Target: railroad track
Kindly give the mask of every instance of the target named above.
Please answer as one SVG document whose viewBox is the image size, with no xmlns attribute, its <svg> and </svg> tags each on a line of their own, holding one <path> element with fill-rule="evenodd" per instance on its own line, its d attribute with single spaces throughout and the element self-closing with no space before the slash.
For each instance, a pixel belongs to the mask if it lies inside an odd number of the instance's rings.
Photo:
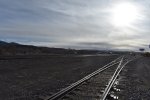
<svg viewBox="0 0 150 100">
<path fill-rule="evenodd" d="M 116 88 L 115 87 L 116 83 L 117 85 L 117 80 L 121 71 L 125 66 L 127 64 L 131 61 L 137 58 L 138 57 L 128 56 L 122 56 L 118 58 L 111 62 L 99 69 L 90 74 L 78 81 L 65 88 L 58 92 L 50 96 L 45 97 L 43 100 L 109 100 L 118 99 L 118 97 L 114 95 L 114 92 L 118 92 L 120 90 Z"/>
</svg>

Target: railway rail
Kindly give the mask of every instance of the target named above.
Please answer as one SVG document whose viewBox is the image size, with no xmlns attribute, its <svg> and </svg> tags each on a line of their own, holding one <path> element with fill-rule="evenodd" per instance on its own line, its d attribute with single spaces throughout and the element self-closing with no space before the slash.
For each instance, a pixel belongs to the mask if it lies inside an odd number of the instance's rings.
<svg viewBox="0 0 150 100">
<path fill-rule="evenodd" d="M 112 88 L 114 85 L 116 81 L 119 76 L 119 74 L 121 71 L 125 66 L 127 64 L 131 61 L 137 58 L 138 57 L 125 56 L 121 56 L 101 68 L 100 68 L 92 73 L 86 76 L 80 80 L 74 83 L 58 92 L 50 96 L 45 97 L 43 100 L 78 100 L 108 100 L 117 99 L 118 97 L 114 95 L 114 92 L 112 92 Z M 118 90 L 115 88 L 113 88 L 114 91 Z"/>
</svg>

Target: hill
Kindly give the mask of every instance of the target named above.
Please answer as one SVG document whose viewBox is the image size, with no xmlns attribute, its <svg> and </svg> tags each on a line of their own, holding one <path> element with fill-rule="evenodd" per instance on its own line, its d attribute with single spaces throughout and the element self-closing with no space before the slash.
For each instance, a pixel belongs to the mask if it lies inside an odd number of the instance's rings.
<svg viewBox="0 0 150 100">
<path fill-rule="evenodd" d="M 31 45 L 24 45 L 17 43 L 13 42 L 7 43 L 9 42 L 0 41 L 0 55 L 30 55 L 30 54 L 34 55 L 49 54 L 95 54 L 99 52 L 98 50 L 77 50 L 71 49 L 57 48 L 41 47 L 39 47 Z"/>
</svg>

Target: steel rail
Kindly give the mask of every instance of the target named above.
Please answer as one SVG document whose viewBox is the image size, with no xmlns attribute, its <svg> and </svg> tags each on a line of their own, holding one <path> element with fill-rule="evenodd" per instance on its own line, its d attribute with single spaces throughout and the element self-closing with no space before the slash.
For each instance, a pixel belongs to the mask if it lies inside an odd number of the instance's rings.
<svg viewBox="0 0 150 100">
<path fill-rule="evenodd" d="M 60 91 L 52 95 L 45 98 L 44 100 L 56 100 L 64 95 L 68 93 L 72 90 L 76 88 L 78 86 L 84 82 L 88 80 L 94 76 L 105 70 L 114 65 L 119 63 L 121 58 L 123 57 L 118 57 L 118 58 L 112 61 L 101 68 L 100 68 L 92 73 L 86 76 L 80 80 L 63 89 Z"/>
<path fill-rule="evenodd" d="M 112 77 L 108 84 L 108 85 L 105 90 L 102 96 L 101 100 L 105 100 L 106 97 L 108 93 L 109 92 L 112 85 L 115 77 L 123 61 L 123 56 L 119 64 Z"/>
<path fill-rule="evenodd" d="M 105 100 L 109 92 L 116 80 L 118 76 L 122 70 L 125 66 L 126 65 L 133 60 L 137 58 L 134 58 L 125 62 L 121 67 L 121 65 L 123 61 L 123 57 L 119 64 L 114 74 L 113 75 L 113 76 L 110 81 L 103 94 L 100 100 Z"/>
</svg>

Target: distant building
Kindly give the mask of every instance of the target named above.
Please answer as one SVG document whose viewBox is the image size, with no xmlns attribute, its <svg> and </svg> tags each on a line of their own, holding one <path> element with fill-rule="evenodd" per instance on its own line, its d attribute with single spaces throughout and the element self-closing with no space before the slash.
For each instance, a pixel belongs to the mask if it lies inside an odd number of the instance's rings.
<svg viewBox="0 0 150 100">
<path fill-rule="evenodd" d="M 144 48 L 140 48 L 140 49 L 138 50 L 142 52 L 146 50 Z"/>
</svg>

